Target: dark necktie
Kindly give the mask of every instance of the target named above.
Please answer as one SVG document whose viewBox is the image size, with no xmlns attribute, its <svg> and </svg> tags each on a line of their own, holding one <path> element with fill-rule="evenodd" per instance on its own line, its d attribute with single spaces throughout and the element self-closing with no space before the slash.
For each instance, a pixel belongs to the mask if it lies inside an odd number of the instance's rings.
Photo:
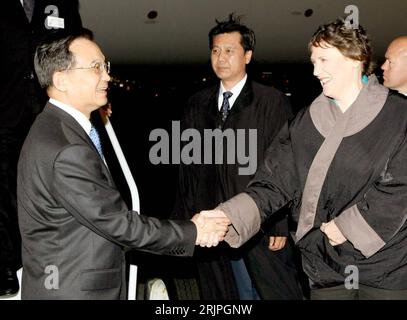
<svg viewBox="0 0 407 320">
<path fill-rule="evenodd" d="M 104 158 L 103 156 L 103 152 L 101 143 L 99 135 L 97 129 L 92 125 L 89 135 L 89 136 L 97 150 L 99 154 L 102 159 Z"/>
<path fill-rule="evenodd" d="M 28 21 L 31 22 L 33 14 L 35 2 L 35 0 L 23 0 L 23 7 L 27 17 Z"/>
<path fill-rule="evenodd" d="M 233 94 L 232 92 L 228 91 L 227 91 L 223 93 L 223 100 L 222 105 L 220 110 L 222 118 L 222 122 L 224 123 L 225 122 L 229 112 L 230 108 L 229 99 Z"/>
</svg>

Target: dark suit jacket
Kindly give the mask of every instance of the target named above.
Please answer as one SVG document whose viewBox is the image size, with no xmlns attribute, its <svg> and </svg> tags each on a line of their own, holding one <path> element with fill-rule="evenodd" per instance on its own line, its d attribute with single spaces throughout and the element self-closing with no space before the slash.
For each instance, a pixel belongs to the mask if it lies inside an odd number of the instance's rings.
<svg viewBox="0 0 407 320">
<path fill-rule="evenodd" d="M 108 169 L 100 158 L 90 139 L 79 124 L 67 113 L 49 103 L 33 124 L 22 149 L 18 169 L 18 214 L 23 247 L 22 254 L 23 262 L 22 299 L 124 299 L 126 294 L 124 250 L 134 248 L 155 253 L 183 256 L 192 255 L 196 236 L 196 228 L 191 221 L 164 221 L 139 215 L 133 211 L 129 211 L 116 188 Z M 58 288 L 50 289 L 50 277 L 55 276 L 54 269 L 58 269 Z"/>
<path fill-rule="evenodd" d="M 248 152 L 248 129 L 257 129 L 257 160 L 258 166 L 262 163 L 265 152 L 273 139 L 291 114 L 291 106 L 289 101 L 283 93 L 273 88 L 255 82 L 248 78 L 240 94 L 236 100 L 221 130 L 232 129 L 245 129 L 246 156 Z M 238 169 L 244 165 L 227 163 L 226 158 L 227 153 L 225 148 L 223 164 L 218 165 L 204 164 L 194 164 L 188 165 L 180 164 L 180 183 L 179 194 L 177 201 L 177 207 L 174 214 L 181 217 L 190 218 L 194 212 L 198 212 L 205 209 L 211 208 L 245 190 L 253 175 L 240 175 Z M 204 137 L 204 130 L 219 128 L 222 124 L 218 104 L 219 84 L 198 92 L 190 98 L 181 121 L 182 130 L 195 127 Z M 288 235 L 285 222 L 281 222 L 281 228 L 271 231 L 273 235 Z"/>
<path fill-rule="evenodd" d="M 240 249 L 234 249 L 227 252 L 225 246 L 221 244 L 217 247 L 209 250 L 198 248 L 196 254 L 202 289 L 202 298 L 207 299 L 238 299 L 233 273 L 230 264 L 230 258 L 237 258 L 244 257 L 260 295 L 263 299 L 280 298 L 294 299 L 301 297 L 296 282 L 296 275 L 292 259 L 285 252 L 290 250 L 289 243 L 282 252 L 273 253 L 268 248 L 268 235 L 288 236 L 287 222 L 283 214 L 278 220 L 263 226 L 262 231 L 248 243 Z M 257 129 L 257 159 L 258 167 L 262 162 L 266 151 L 271 142 L 291 114 L 291 106 L 289 101 L 283 93 L 273 88 L 251 81 L 249 77 L 235 102 L 223 126 L 221 120 L 218 103 L 219 84 L 200 91 L 190 98 L 182 122 L 182 129 L 193 128 L 198 129 L 203 137 L 204 129 L 214 129 L 222 126 L 222 130 L 231 129 L 246 129 L 246 156 L 248 152 L 248 129 Z M 227 164 L 226 159 L 227 150 L 225 146 L 223 164 L 218 165 L 202 164 L 181 165 L 179 189 L 174 216 L 188 218 L 195 212 L 215 207 L 222 202 L 245 190 L 252 176 L 248 175 L 239 175 L 239 164 Z M 262 270 L 254 270 L 251 263 L 260 266 Z M 271 278 L 264 289 L 267 278 Z"/>
<path fill-rule="evenodd" d="M 47 99 L 45 92 L 40 88 L 34 71 L 33 60 L 36 46 L 44 39 L 57 33 L 69 33 L 79 30 L 82 26 L 77 0 L 36 0 L 32 20 L 30 24 L 19 0 L 3 0 L 1 4 L 0 17 L 0 68 L 2 75 L 0 79 L 0 127 L 15 127 L 23 121 L 30 122 L 32 117 L 40 112 Z M 50 5 L 57 6 L 59 18 L 64 18 L 65 29 L 46 29 L 44 22 L 49 14 L 44 11 Z"/>
</svg>

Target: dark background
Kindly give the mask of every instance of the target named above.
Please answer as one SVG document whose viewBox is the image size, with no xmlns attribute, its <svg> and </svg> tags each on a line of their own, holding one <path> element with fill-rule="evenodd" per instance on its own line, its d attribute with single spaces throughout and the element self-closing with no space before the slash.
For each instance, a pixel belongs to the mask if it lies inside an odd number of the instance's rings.
<svg viewBox="0 0 407 320">
<path fill-rule="evenodd" d="M 209 64 L 205 65 L 127 66 L 113 67 L 111 72 L 113 79 L 109 92 L 109 99 L 112 106 L 113 114 L 110 119 L 122 148 L 137 185 L 140 197 L 140 210 L 142 214 L 166 219 L 172 211 L 177 184 L 178 164 L 164 164 L 152 165 L 149 159 L 149 151 L 156 141 L 149 141 L 149 135 L 155 128 L 162 128 L 166 130 L 171 138 L 171 129 L 172 121 L 179 121 L 183 110 L 189 97 L 197 91 L 218 81 Z M 254 62 L 248 69 L 248 74 L 255 80 L 264 84 L 276 87 L 287 95 L 292 103 L 294 113 L 306 106 L 320 93 L 320 86 L 318 82 L 312 75 L 312 65 L 259 65 Z M 131 207 L 129 191 L 105 135 L 106 154 L 110 168 L 113 172 L 118 186 L 124 195 L 129 206 Z"/>
<path fill-rule="evenodd" d="M 149 141 L 149 135 L 155 128 L 162 128 L 166 130 L 171 138 L 171 122 L 179 120 L 188 99 L 192 94 L 209 85 L 214 84 L 217 80 L 208 63 L 204 65 L 124 66 L 113 66 L 111 72 L 113 79 L 110 87 L 109 98 L 112 105 L 113 113 L 110 119 L 122 148 L 137 185 L 140 197 L 140 210 L 142 214 L 162 218 L 168 218 L 173 208 L 178 176 L 178 164 L 164 164 L 152 165 L 149 159 L 149 151 L 156 141 Z M 285 93 L 291 101 L 294 114 L 311 103 L 321 92 L 320 84 L 312 74 L 313 70 L 311 63 L 307 64 L 294 64 L 260 65 L 253 60 L 248 69 L 248 74 L 257 81 L 267 85 L 273 86 Z M 130 196 L 128 188 L 108 141 L 107 136 L 104 136 L 106 153 L 109 165 L 117 184 L 130 208 L 131 206 Z M 380 79 L 381 72 L 378 67 L 377 73 Z"/>
</svg>

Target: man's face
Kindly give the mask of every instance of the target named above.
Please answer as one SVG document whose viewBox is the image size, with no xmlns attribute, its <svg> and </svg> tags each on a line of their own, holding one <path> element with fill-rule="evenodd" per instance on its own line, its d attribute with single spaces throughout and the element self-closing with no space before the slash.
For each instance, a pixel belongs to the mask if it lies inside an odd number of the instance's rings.
<svg viewBox="0 0 407 320">
<path fill-rule="evenodd" d="M 384 63 L 381 67 L 383 71 L 384 85 L 389 88 L 396 90 L 402 93 L 407 93 L 407 40 L 403 41 L 396 41 L 392 42 L 388 48 L 385 55 L 386 59 Z"/>
<path fill-rule="evenodd" d="M 250 61 L 252 54 L 251 50 L 245 52 L 241 44 L 241 36 L 239 32 L 234 32 L 230 33 L 225 33 L 214 36 L 213 40 L 213 44 L 211 52 L 211 61 L 212 67 L 218 78 L 222 81 L 223 85 L 229 89 L 242 79 L 246 73 L 246 66 Z"/>
<path fill-rule="evenodd" d="M 66 93 L 69 104 L 76 108 L 86 115 L 107 103 L 107 89 L 110 78 L 107 72 L 104 68 L 100 69 L 100 73 L 94 66 L 102 66 L 105 62 L 105 58 L 97 45 L 93 42 L 84 38 L 80 38 L 73 41 L 70 46 L 70 50 L 74 56 L 75 63 L 70 70 L 66 70 L 67 74 L 67 80 Z"/>
</svg>

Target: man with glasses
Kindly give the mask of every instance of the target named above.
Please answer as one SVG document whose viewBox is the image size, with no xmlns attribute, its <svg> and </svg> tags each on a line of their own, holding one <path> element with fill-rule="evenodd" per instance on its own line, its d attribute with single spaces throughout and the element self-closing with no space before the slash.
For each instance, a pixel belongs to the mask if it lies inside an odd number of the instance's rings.
<svg viewBox="0 0 407 320">
<path fill-rule="evenodd" d="M 109 65 L 99 47 L 85 34 L 78 34 L 45 43 L 37 48 L 34 62 L 37 75 L 41 86 L 46 89 L 50 100 L 32 126 L 23 146 L 18 166 L 18 215 L 23 247 L 22 253 L 23 267 L 22 299 L 122 299 L 126 298 L 125 265 L 124 252 L 129 249 L 139 249 L 156 253 L 181 256 L 192 255 L 195 243 L 207 247 L 215 245 L 225 236 L 228 219 L 207 218 L 197 215 L 189 221 L 164 221 L 139 215 L 126 207 L 103 160 L 103 153 L 97 133 L 89 119 L 91 112 L 106 104 L 109 75 Z"/>
</svg>

